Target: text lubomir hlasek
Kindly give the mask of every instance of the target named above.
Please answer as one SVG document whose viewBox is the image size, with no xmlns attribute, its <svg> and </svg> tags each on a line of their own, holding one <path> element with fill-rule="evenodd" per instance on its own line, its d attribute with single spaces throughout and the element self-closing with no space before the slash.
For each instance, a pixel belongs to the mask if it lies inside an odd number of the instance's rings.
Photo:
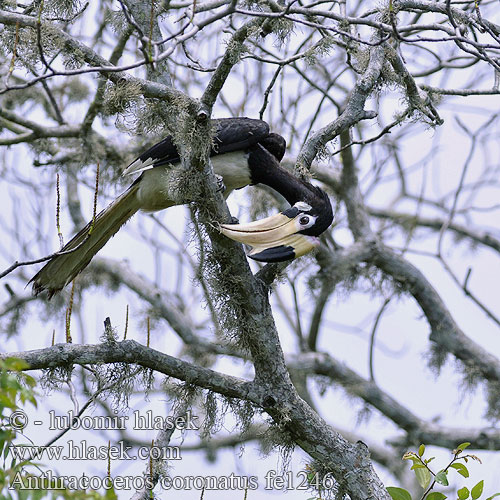
<svg viewBox="0 0 500 500">
<path fill-rule="evenodd" d="M 170 415 L 168 416 L 154 415 L 150 409 L 143 414 L 136 410 L 131 416 L 126 415 L 120 416 L 77 416 L 71 409 L 66 415 L 57 415 L 53 410 L 49 412 L 49 430 L 77 429 L 108 430 L 125 430 L 129 421 L 132 420 L 132 428 L 138 430 L 169 430 L 173 429 L 182 430 L 199 430 L 200 426 L 197 422 L 199 417 L 192 414 L 191 410 L 187 411 L 184 415 L 175 417 Z"/>
</svg>

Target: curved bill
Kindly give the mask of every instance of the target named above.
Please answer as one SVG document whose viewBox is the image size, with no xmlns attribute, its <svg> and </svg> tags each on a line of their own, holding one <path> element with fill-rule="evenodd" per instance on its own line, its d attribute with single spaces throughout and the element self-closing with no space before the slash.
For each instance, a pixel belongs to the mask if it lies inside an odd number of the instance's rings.
<svg viewBox="0 0 500 500">
<path fill-rule="evenodd" d="M 219 229 L 224 235 L 234 240 L 252 247 L 248 255 L 252 259 L 263 262 L 279 262 L 293 259 L 301 256 L 309 252 L 319 245 L 319 238 L 299 234 L 300 227 L 298 223 L 299 216 L 292 219 L 281 213 L 264 219 L 246 224 L 222 224 Z"/>
</svg>

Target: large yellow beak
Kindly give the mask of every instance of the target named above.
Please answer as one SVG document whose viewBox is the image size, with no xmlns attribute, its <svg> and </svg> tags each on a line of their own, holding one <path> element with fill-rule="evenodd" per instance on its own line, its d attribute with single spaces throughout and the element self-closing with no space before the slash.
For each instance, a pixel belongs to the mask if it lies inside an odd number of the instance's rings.
<svg viewBox="0 0 500 500">
<path fill-rule="evenodd" d="M 253 247 L 248 256 L 255 260 L 265 262 L 277 262 L 289 260 L 299 257 L 309 252 L 319 245 L 319 238 L 298 234 L 300 227 L 298 220 L 300 216 L 292 219 L 281 213 L 264 219 L 246 224 L 222 224 L 219 229 L 224 235 L 237 241 Z"/>
</svg>

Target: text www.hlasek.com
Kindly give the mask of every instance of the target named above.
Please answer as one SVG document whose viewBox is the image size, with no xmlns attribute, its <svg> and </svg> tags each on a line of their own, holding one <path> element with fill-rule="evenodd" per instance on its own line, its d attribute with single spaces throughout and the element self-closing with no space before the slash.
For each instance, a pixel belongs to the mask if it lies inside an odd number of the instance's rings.
<svg viewBox="0 0 500 500">
<path fill-rule="evenodd" d="M 155 459 L 172 460 L 181 460 L 181 456 L 180 447 L 175 446 L 161 447 L 154 446 L 152 447 L 143 446 L 138 448 L 136 454 L 131 455 L 132 446 L 126 446 L 123 442 L 110 446 L 106 445 L 98 446 L 90 445 L 84 440 L 80 442 L 76 442 L 69 440 L 66 445 L 48 446 L 10 446 L 9 451 L 12 457 L 19 461 L 32 460 L 106 460 L 134 460 L 138 459 L 143 460 Z"/>
</svg>

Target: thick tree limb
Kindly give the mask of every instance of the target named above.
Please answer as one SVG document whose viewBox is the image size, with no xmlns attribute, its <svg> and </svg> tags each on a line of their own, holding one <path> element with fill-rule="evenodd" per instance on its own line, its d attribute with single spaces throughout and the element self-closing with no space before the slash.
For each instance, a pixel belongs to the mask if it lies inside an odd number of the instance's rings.
<svg viewBox="0 0 500 500">
<path fill-rule="evenodd" d="M 370 59 L 366 71 L 359 77 L 353 90 L 347 101 L 345 109 L 338 118 L 312 135 L 306 142 L 302 148 L 297 158 L 297 166 L 299 169 L 305 169 L 309 170 L 311 165 L 319 150 L 336 137 L 342 132 L 361 120 L 374 118 L 376 113 L 364 110 L 364 106 L 367 99 L 372 92 L 379 78 L 384 63 L 385 51 L 384 46 L 380 45 L 373 48 L 370 54 Z"/>
<path fill-rule="evenodd" d="M 24 360 L 29 366 L 29 370 L 44 369 L 76 365 L 83 365 L 101 363 L 124 363 L 135 364 L 204 388 L 229 397 L 241 398 L 255 403 L 260 402 L 264 394 L 254 383 L 192 364 L 145 346 L 133 340 L 126 340 L 121 342 L 92 345 L 60 344 L 48 348 L 14 353 L 0 354 L 0 359 L 14 357 Z"/>
<path fill-rule="evenodd" d="M 439 231 L 445 226 L 458 236 L 463 237 L 472 242 L 486 246 L 500 253 L 500 240 L 496 238 L 488 232 L 474 229 L 473 227 L 465 226 L 461 224 L 453 222 L 449 223 L 443 219 L 435 217 L 427 217 L 419 215 L 414 215 L 392 210 L 373 208 L 368 208 L 369 214 L 378 218 L 388 220 L 396 224 L 407 227 L 416 226 L 425 227 Z"/>
<path fill-rule="evenodd" d="M 500 449 L 500 432 L 493 428 L 460 428 L 448 427 L 426 422 L 417 416 L 384 391 L 375 383 L 362 377 L 342 363 L 336 360 L 326 353 L 314 352 L 293 355 L 287 358 L 288 365 L 291 369 L 302 371 L 309 376 L 313 374 L 325 376 L 331 379 L 333 383 L 339 384 L 349 393 L 358 397 L 381 412 L 385 416 L 390 419 L 400 428 L 406 431 L 405 437 L 393 438 L 389 440 L 391 445 L 401 447 L 413 446 L 417 443 L 425 443 L 452 449 L 462 442 L 470 442 L 472 448 L 494 450 Z"/>
<path fill-rule="evenodd" d="M 425 315 L 431 328 L 430 340 L 436 343 L 447 352 L 452 353 L 455 357 L 481 374 L 485 379 L 493 382 L 500 383 L 500 363 L 499 359 L 474 342 L 459 328 L 437 292 L 425 277 L 420 270 L 408 261 L 384 245 L 377 245 L 373 262 L 378 267 L 385 273 L 389 275 L 415 298 Z"/>
</svg>

